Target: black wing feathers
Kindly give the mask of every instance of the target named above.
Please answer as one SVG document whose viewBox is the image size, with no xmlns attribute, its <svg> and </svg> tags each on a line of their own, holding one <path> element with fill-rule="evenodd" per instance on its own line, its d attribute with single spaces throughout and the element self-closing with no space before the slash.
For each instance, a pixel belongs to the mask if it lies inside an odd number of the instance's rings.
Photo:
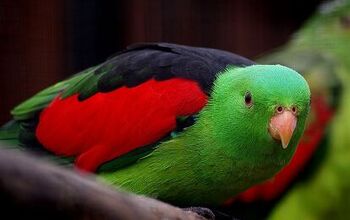
<svg viewBox="0 0 350 220">
<path fill-rule="evenodd" d="M 254 64 L 254 62 L 242 57 L 229 52 L 215 49 L 194 47 L 165 43 L 142 43 L 129 46 L 126 50 L 119 52 L 116 56 L 109 59 L 96 70 L 95 74 L 105 73 L 99 80 L 97 87 L 99 91 L 105 92 L 110 91 L 122 85 L 130 87 L 136 86 L 149 79 L 153 78 L 157 80 L 165 80 L 174 77 L 190 79 L 197 81 L 206 93 L 210 93 L 211 87 L 216 77 L 218 72 L 222 71 L 227 65 L 242 66 L 246 66 Z"/>
<path fill-rule="evenodd" d="M 81 72 L 40 92 L 31 98 L 22 103 L 11 112 L 16 120 L 26 120 L 33 117 L 50 103 L 59 93 L 63 99 L 78 93 L 79 100 L 84 100 L 99 92 L 107 92 L 112 91 L 122 86 L 133 87 L 138 85 L 152 78 L 156 80 L 164 80 L 176 77 L 188 79 L 196 81 L 207 95 L 210 95 L 212 85 L 218 74 L 225 69 L 228 65 L 239 66 L 247 66 L 255 63 L 247 59 L 229 52 L 215 49 L 194 47 L 165 43 L 142 43 L 131 45 L 125 50 L 118 53 L 100 65 L 92 67 Z"/>
</svg>

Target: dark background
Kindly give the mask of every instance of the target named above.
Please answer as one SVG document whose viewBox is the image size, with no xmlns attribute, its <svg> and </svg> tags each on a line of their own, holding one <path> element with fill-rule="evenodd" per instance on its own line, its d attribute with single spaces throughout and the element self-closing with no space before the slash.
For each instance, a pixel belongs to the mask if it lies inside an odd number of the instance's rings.
<svg viewBox="0 0 350 220">
<path fill-rule="evenodd" d="M 260 54 L 286 42 L 290 36 L 311 14 L 320 0 L 297 1 L 293 0 L 166 0 L 117 0 L 111 1 L 91 0 L 0 0 L 0 124 L 10 119 L 9 110 L 17 104 L 42 89 L 78 71 L 103 61 L 110 55 L 132 43 L 143 41 L 163 41 L 198 46 L 218 48 L 234 52 L 253 59 Z"/>
</svg>

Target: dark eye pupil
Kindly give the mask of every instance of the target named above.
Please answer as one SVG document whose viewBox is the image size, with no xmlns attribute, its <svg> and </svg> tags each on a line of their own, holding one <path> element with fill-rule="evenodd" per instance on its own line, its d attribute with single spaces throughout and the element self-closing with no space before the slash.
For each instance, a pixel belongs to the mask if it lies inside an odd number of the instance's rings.
<svg viewBox="0 0 350 220">
<path fill-rule="evenodd" d="M 248 91 L 245 95 L 245 101 L 246 105 L 251 105 L 252 101 L 252 97 L 250 93 Z"/>
</svg>

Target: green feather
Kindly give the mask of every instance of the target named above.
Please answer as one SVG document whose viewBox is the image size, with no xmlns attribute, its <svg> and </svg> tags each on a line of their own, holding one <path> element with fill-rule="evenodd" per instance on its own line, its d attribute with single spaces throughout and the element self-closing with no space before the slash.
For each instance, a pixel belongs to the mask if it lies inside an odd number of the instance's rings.
<svg viewBox="0 0 350 220">
<path fill-rule="evenodd" d="M 73 76 L 66 80 L 60 82 L 38 93 L 29 99 L 14 108 L 11 112 L 15 120 L 25 120 L 33 118 L 36 114 L 46 107 L 47 107 L 50 102 L 59 95 L 63 99 L 71 96 L 77 94 L 79 95 L 79 99 L 82 100 L 87 98 L 98 92 L 98 83 L 99 79 L 103 76 L 105 72 L 98 73 L 97 75 L 95 71 L 101 66 L 95 66 L 81 72 Z"/>
<path fill-rule="evenodd" d="M 139 160 L 145 157 L 151 153 L 156 149 L 157 144 L 154 144 L 154 145 L 137 148 L 136 149 L 125 154 L 115 159 L 105 163 L 99 168 L 98 169 L 97 173 L 106 172 L 113 172 L 131 165 L 135 163 Z"/>
<path fill-rule="evenodd" d="M 259 182 L 263 181 L 271 177 L 290 161 L 304 129 L 306 117 L 309 111 L 310 92 L 307 83 L 299 74 L 288 68 L 282 66 L 268 65 L 264 66 L 256 65 L 243 68 L 229 68 L 215 80 L 215 85 L 208 104 L 199 114 L 196 123 L 172 139 L 161 143 L 148 155 L 138 159 L 134 164 L 115 170 L 104 171 L 98 174 L 105 181 L 126 190 L 160 199 L 178 205 L 219 205 L 232 196 Z M 298 106 L 299 112 L 297 127 L 288 148 L 283 150 L 281 145 L 273 140 L 267 130 L 269 121 L 279 103 L 288 106 Z M 253 94 L 254 106 L 248 109 L 244 102 L 244 95 L 248 89 Z"/>
<path fill-rule="evenodd" d="M 14 108 L 11 112 L 15 120 L 26 120 L 34 117 L 36 113 L 44 108 L 56 97 L 64 91 L 64 96 L 67 97 L 77 92 L 76 85 L 85 78 L 91 73 L 91 69 L 82 72 L 75 75 L 68 79 L 55 84 L 54 85 L 43 90 Z"/>
<path fill-rule="evenodd" d="M 15 147 L 19 145 L 18 138 L 18 132 L 20 128 L 19 123 L 13 120 L 4 125 L 5 126 L 0 127 L 0 141 L 1 141 L 7 144 L 7 146 L 11 147 Z"/>
</svg>

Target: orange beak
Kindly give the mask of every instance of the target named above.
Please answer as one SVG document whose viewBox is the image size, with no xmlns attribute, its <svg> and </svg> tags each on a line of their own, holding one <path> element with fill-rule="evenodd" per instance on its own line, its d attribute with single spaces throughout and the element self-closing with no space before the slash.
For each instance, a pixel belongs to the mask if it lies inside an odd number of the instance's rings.
<svg viewBox="0 0 350 220">
<path fill-rule="evenodd" d="M 287 148 L 296 126 L 297 120 L 296 116 L 290 111 L 286 110 L 281 113 L 279 113 L 273 116 L 270 121 L 268 130 L 270 134 L 273 138 L 277 140 L 281 140 L 282 148 L 285 149 Z"/>
</svg>

